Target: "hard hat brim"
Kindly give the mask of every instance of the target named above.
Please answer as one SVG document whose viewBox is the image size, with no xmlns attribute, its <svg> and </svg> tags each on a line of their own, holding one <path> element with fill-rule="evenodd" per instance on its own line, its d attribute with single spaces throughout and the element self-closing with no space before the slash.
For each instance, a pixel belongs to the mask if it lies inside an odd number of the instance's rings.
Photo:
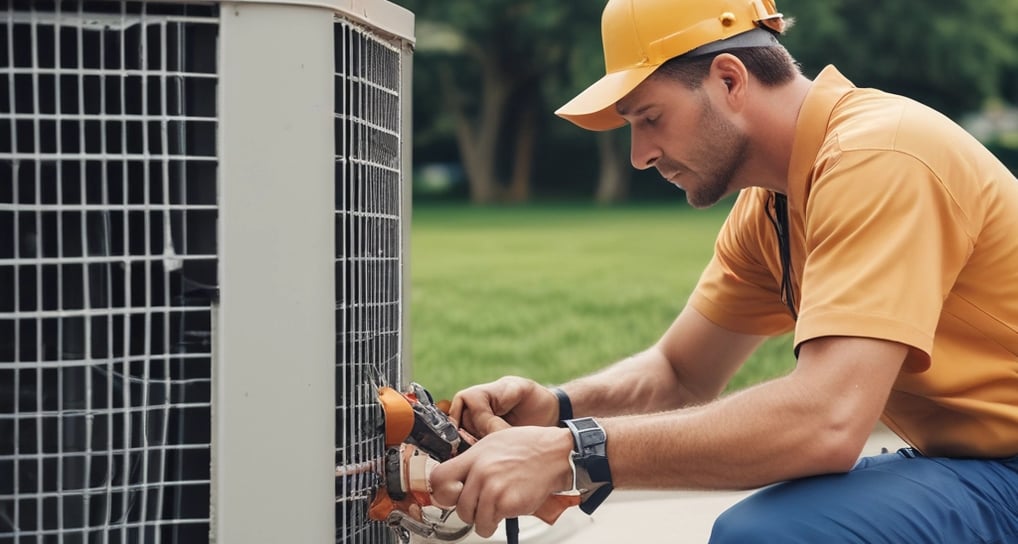
<svg viewBox="0 0 1018 544">
<path fill-rule="evenodd" d="M 585 129 L 595 131 L 603 131 L 615 129 L 625 125 L 626 121 L 616 112 L 615 104 L 628 94 L 655 71 L 658 66 L 642 66 L 607 74 L 557 110 L 555 114 Z"/>
<path fill-rule="evenodd" d="M 627 122 L 616 111 L 615 104 L 633 90 L 659 67 L 660 63 L 637 66 L 609 73 L 554 112 L 559 116 L 570 121 L 584 129 L 599 131 L 611 130 L 624 126 Z M 692 57 L 718 53 L 735 48 L 775 46 L 779 44 L 774 30 L 755 27 L 747 31 L 708 43 L 689 51 L 685 51 L 677 56 L 688 56 Z"/>
</svg>

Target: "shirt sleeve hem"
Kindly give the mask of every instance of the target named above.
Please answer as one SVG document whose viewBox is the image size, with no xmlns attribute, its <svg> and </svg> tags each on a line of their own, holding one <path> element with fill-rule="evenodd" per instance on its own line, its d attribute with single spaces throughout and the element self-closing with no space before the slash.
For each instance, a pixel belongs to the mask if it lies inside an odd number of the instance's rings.
<svg viewBox="0 0 1018 544">
<path fill-rule="evenodd" d="M 771 315 L 754 318 L 741 317 L 726 311 L 723 307 L 699 292 L 694 292 L 689 299 L 689 304 L 711 322 L 723 328 L 737 333 L 764 336 L 775 336 L 792 331 L 790 324 L 791 318 Z"/>
<path fill-rule="evenodd" d="M 928 368 L 933 347 L 933 336 L 893 317 L 877 315 L 861 315 L 857 313 L 830 311 L 807 315 L 802 315 L 797 323 L 794 344 L 797 351 L 802 343 L 817 338 L 831 336 L 845 336 L 869 338 L 892 341 L 909 346 L 913 352 L 906 360 L 906 370 L 920 372 Z"/>
</svg>

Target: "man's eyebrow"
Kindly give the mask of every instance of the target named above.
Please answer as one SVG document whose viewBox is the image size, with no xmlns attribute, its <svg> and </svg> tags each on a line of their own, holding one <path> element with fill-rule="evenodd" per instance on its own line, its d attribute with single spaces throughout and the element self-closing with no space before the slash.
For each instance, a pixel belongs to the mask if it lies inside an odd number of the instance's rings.
<svg viewBox="0 0 1018 544">
<path fill-rule="evenodd" d="M 652 104 L 645 104 L 636 109 L 636 111 L 629 113 L 627 108 L 620 103 L 616 103 L 616 111 L 618 115 L 622 116 L 626 116 L 630 115 L 635 116 L 640 114 L 654 105 Z"/>
</svg>

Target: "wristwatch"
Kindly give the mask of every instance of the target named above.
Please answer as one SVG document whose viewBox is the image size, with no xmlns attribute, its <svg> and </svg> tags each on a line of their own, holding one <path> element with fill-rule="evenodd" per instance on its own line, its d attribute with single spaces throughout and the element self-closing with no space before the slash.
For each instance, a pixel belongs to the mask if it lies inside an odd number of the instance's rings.
<svg viewBox="0 0 1018 544">
<path fill-rule="evenodd" d="M 574 451 L 570 454 L 575 468 L 575 487 L 581 490 L 581 502 L 579 506 L 583 512 L 590 514 L 604 501 L 613 489 L 612 477 L 607 456 L 605 430 L 592 418 L 566 419 L 563 424 L 572 432 L 574 440 Z"/>
</svg>

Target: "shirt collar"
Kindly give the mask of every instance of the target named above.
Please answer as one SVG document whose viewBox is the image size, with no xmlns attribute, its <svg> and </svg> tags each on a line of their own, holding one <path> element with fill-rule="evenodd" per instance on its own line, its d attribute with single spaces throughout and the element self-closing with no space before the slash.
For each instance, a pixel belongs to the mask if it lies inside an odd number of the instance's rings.
<svg viewBox="0 0 1018 544">
<path fill-rule="evenodd" d="M 788 198 L 791 209 L 802 209 L 809 187 L 809 176 L 827 133 L 830 119 L 836 105 L 855 86 L 832 65 L 828 65 L 818 74 L 806 96 L 797 120 L 795 138 L 789 167 Z"/>
</svg>

